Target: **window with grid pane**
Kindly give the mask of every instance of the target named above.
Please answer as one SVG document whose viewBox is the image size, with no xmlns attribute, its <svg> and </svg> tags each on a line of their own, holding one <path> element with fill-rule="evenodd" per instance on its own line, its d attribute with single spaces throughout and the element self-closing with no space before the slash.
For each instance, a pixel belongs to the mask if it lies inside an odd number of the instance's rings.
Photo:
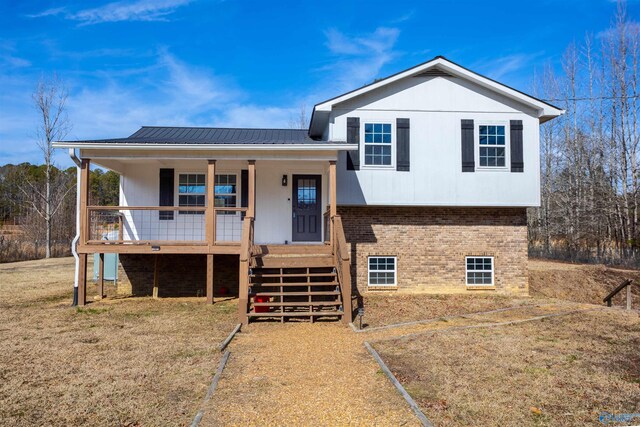
<svg viewBox="0 0 640 427">
<path fill-rule="evenodd" d="M 205 207 L 205 174 L 179 174 L 178 197 L 178 205 L 181 207 Z M 179 214 L 204 214 L 204 212 L 190 211 L 180 211 Z"/>
<path fill-rule="evenodd" d="M 216 174 L 215 179 L 215 194 L 214 203 L 215 207 L 237 207 L 237 175 L 233 174 Z M 218 211 L 219 214 L 230 215 L 236 214 L 236 211 Z"/>
<path fill-rule="evenodd" d="M 505 167 L 506 161 L 505 126 L 493 125 L 481 125 L 479 128 L 479 159 L 481 167 Z"/>
<path fill-rule="evenodd" d="M 385 123 L 365 123 L 364 128 L 364 143 L 365 153 L 364 164 L 371 166 L 390 166 L 392 163 L 392 151 L 391 124 Z"/>
<path fill-rule="evenodd" d="M 492 286 L 493 284 L 494 271 L 493 266 L 493 257 L 466 257 L 466 284 L 469 286 Z"/>
<path fill-rule="evenodd" d="M 396 286 L 396 257 L 391 257 L 371 256 L 368 261 L 368 282 L 369 286 Z"/>
</svg>

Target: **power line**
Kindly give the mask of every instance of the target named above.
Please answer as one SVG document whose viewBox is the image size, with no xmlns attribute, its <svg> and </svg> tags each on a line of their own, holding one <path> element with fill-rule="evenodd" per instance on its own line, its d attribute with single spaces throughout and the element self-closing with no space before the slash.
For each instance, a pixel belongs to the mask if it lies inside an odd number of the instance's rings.
<svg viewBox="0 0 640 427">
<path fill-rule="evenodd" d="M 548 102 L 574 101 L 585 101 L 602 100 L 625 99 L 633 99 L 640 98 L 640 93 L 635 95 L 624 96 L 611 96 L 591 97 L 569 98 L 542 99 L 543 101 Z"/>
</svg>

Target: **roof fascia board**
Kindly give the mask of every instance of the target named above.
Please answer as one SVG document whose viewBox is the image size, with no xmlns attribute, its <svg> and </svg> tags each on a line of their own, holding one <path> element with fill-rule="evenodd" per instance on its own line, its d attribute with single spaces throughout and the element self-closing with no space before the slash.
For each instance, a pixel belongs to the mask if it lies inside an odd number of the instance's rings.
<svg viewBox="0 0 640 427">
<path fill-rule="evenodd" d="M 483 87 L 487 88 L 538 110 L 538 117 L 562 115 L 565 111 L 490 79 L 480 75 L 441 57 L 437 58 L 391 76 L 387 78 L 326 101 L 315 106 L 313 110 L 322 111 L 331 111 L 334 105 L 341 103 L 397 81 L 420 73 L 435 66 L 439 66 L 452 74 L 476 83 Z"/>
<path fill-rule="evenodd" d="M 148 143 L 138 144 L 116 143 L 67 142 L 54 142 L 54 148 L 102 149 L 147 150 L 163 151 L 167 150 L 222 151 L 320 151 L 343 150 L 354 150 L 358 147 L 356 145 L 343 143 L 323 144 L 203 144 L 158 144 Z"/>
</svg>

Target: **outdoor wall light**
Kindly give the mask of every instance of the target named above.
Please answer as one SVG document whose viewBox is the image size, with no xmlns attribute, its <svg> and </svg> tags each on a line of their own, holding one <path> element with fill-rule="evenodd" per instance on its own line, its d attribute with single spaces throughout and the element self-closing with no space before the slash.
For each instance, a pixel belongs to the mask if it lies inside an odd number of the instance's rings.
<svg viewBox="0 0 640 427">
<path fill-rule="evenodd" d="M 282 186 L 287 186 L 288 182 L 288 175 L 283 175 L 282 178 Z"/>
<path fill-rule="evenodd" d="M 160 246 L 151 246 L 151 250 L 154 251 L 158 251 L 160 250 Z"/>
</svg>

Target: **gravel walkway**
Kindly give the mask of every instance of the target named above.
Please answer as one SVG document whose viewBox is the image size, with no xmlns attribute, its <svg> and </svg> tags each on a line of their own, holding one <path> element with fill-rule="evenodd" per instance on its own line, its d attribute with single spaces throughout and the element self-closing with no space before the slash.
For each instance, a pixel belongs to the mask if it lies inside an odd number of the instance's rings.
<svg viewBox="0 0 640 427">
<path fill-rule="evenodd" d="M 292 426 L 379 425 L 412 426 L 420 424 L 406 403 L 393 387 L 363 346 L 363 340 L 341 323 L 314 324 L 306 323 L 264 323 L 246 326 L 230 345 L 231 356 L 214 396 L 206 407 L 204 416 L 200 426 L 229 425 L 258 426 L 285 425 Z"/>
<path fill-rule="evenodd" d="M 537 305 L 499 312 L 441 318 L 425 323 L 363 333 L 355 333 L 340 323 L 266 323 L 252 324 L 243 328 L 230 345 L 231 356 L 214 396 L 205 408 L 205 414 L 200 426 L 236 425 L 251 426 L 277 426 L 394 425 L 421 425 L 407 404 L 397 392 L 364 347 L 363 342 L 392 339 L 408 334 L 413 334 L 464 326 L 497 323 L 531 318 L 593 307 L 585 304 L 558 303 Z"/>
</svg>

